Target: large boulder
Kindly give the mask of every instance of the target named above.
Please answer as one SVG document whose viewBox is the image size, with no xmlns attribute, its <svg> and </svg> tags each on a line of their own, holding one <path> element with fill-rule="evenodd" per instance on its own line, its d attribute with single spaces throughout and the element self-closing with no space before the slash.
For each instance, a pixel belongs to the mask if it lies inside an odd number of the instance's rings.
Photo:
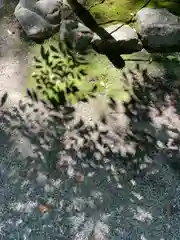
<svg viewBox="0 0 180 240">
<path fill-rule="evenodd" d="M 180 18 L 176 16 L 171 13 L 166 9 L 158 9 L 144 8 L 139 11 L 136 16 L 137 24 L 137 29 L 139 34 L 141 38 L 141 40 L 145 48 L 151 51 L 157 52 L 167 52 L 178 51 L 180 48 Z"/>
<path fill-rule="evenodd" d="M 14 13 L 22 28 L 29 38 L 42 40 L 52 35 L 52 33 L 57 32 L 59 29 L 60 23 L 62 19 L 66 19 L 67 18 L 72 19 L 76 19 L 75 14 L 72 10 L 67 1 L 68 0 L 19 0 L 19 2 L 16 7 Z"/>
<path fill-rule="evenodd" d="M 30 10 L 33 10 L 34 8 L 34 6 L 37 1 L 38 0 L 30 0 L 32 1 L 26 0 L 19 0 L 19 2 L 16 7 L 15 10 L 16 13 L 19 9 L 20 11 L 20 8 L 26 8 Z"/>
<path fill-rule="evenodd" d="M 32 39 L 39 39 L 41 40 L 46 38 L 52 35 L 52 33 L 56 31 L 59 27 L 59 25 L 54 25 L 50 24 L 38 14 L 26 8 L 22 7 L 18 8 L 20 9 L 16 9 L 15 14 L 16 17 L 22 27 L 22 28 L 28 37 Z"/>
<path fill-rule="evenodd" d="M 78 52 L 84 53 L 90 48 L 90 44 L 92 40 L 93 36 L 93 34 L 90 29 L 85 26 L 81 23 L 73 20 L 64 20 L 61 22 L 60 29 L 60 39 L 68 41 Z"/>
<path fill-rule="evenodd" d="M 108 26 L 108 27 L 104 29 L 114 38 L 116 42 L 111 44 L 109 42 L 107 46 L 104 46 L 104 41 L 102 40 L 95 34 L 92 41 L 94 45 L 96 45 L 97 48 L 101 48 L 101 46 L 111 48 L 111 46 L 113 51 L 115 47 L 116 48 L 121 48 L 122 50 L 122 54 L 130 54 L 134 52 L 140 51 L 142 49 L 142 45 L 135 30 L 128 25 L 119 24 L 115 24 L 115 25 Z"/>
<path fill-rule="evenodd" d="M 60 24 L 61 18 L 61 5 L 59 1 L 60 0 L 39 0 L 35 5 L 35 11 L 50 23 L 55 24 Z"/>
</svg>

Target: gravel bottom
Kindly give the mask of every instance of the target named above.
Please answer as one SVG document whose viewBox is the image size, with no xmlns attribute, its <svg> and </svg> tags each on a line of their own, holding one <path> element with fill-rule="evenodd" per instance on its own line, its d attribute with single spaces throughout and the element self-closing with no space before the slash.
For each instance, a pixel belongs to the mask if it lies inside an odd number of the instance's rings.
<svg viewBox="0 0 180 240">
<path fill-rule="evenodd" d="M 53 113 L 38 105 L 32 107 L 32 103 L 25 99 L 20 107 L 7 108 L 9 102 L 1 109 L 0 118 L 1 123 L 0 148 L 1 161 L 0 166 L 0 234 L 3 239 L 84 239 L 179 239 L 180 227 L 179 176 L 165 162 L 166 155 L 163 151 L 143 156 L 147 167 L 143 174 L 137 175 L 129 168 L 121 163 L 123 156 L 117 157 L 116 153 L 110 153 L 105 150 L 100 163 L 92 165 L 95 155 L 87 155 L 82 136 L 75 145 L 73 141 L 69 136 L 78 136 L 78 131 L 66 131 L 58 121 L 53 118 Z M 125 153 L 135 152 L 137 148 L 120 138 L 113 145 L 111 149 L 122 148 Z M 111 123 L 105 127 L 112 134 L 104 137 L 109 145 L 113 143 L 108 139 L 115 136 Z M 99 154 L 99 147 L 94 133 L 91 137 L 97 145 L 93 148 L 91 153 Z M 53 171 L 49 171 L 49 163 L 56 161 L 60 166 Z"/>
<path fill-rule="evenodd" d="M 178 144 L 172 146 L 173 138 L 178 139 L 180 127 L 180 118 L 173 107 L 166 107 L 163 111 L 163 115 L 158 116 L 155 108 L 151 109 L 153 127 L 146 123 L 134 124 L 134 128 L 141 130 L 149 127 L 152 135 L 157 128 L 156 141 L 153 147 L 149 145 L 150 151 L 142 154 L 143 162 L 146 167 L 142 174 L 135 174 L 132 168 L 122 163 L 126 156 L 130 156 L 135 161 L 139 150 L 136 142 L 126 140 L 125 136 L 130 130 L 130 120 L 124 114 L 122 109 L 113 115 L 112 113 L 107 114 L 108 121 L 106 125 L 100 123 L 97 116 L 100 116 L 99 104 L 87 105 L 79 105 L 76 110 L 76 122 L 82 116 L 88 126 L 94 126 L 94 122 L 98 123 L 99 132 L 109 130 L 102 140 L 111 147 L 111 151 L 98 142 L 98 135 L 97 130 L 90 134 L 87 149 L 85 141 L 85 132 L 80 136 L 78 131 L 74 128 L 75 122 L 70 123 L 66 129 L 54 112 L 49 110 L 43 105 L 39 103 L 33 103 L 20 95 L 23 88 L 29 59 L 28 53 L 17 40 L 16 34 L 10 34 L 7 29 L 13 32 L 8 21 L 3 26 L 3 33 L 0 38 L 0 67 L 1 71 L 0 82 L 0 95 L 8 90 L 9 95 L 7 101 L 0 111 L 0 238 L 5 239 L 31 239 L 36 240 L 45 239 L 100 240 L 107 239 L 118 240 L 143 239 L 152 240 L 180 239 L 180 193 L 178 167 L 174 170 L 167 162 L 173 156 L 179 157 Z M 169 135 L 163 135 L 162 126 L 169 128 Z M 49 167 L 52 162 L 56 164 L 51 172 Z M 168 150 L 164 147 L 165 143 L 169 144 Z M 161 151 L 156 148 L 159 143 Z M 76 137 L 76 141 L 70 137 Z M 100 162 L 96 162 L 99 156 Z M 91 143 L 92 138 L 95 144 Z"/>
</svg>

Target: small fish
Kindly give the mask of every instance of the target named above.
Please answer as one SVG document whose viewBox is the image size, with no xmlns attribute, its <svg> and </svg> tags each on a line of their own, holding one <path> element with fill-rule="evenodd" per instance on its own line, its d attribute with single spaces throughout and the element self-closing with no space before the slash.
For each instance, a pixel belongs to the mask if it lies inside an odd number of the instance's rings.
<svg viewBox="0 0 180 240">
<path fill-rule="evenodd" d="M 32 91 L 33 97 L 33 101 L 34 99 L 37 103 L 38 101 L 38 97 L 35 91 Z"/>
<path fill-rule="evenodd" d="M 43 213 L 50 212 L 48 211 L 52 209 L 52 206 L 44 204 L 40 204 L 39 207 L 40 212 Z"/>
<path fill-rule="evenodd" d="M 79 183 L 80 183 L 84 182 L 84 178 L 85 178 L 83 174 L 79 173 L 77 173 L 75 179 L 76 177 L 76 181 Z"/>
<path fill-rule="evenodd" d="M 173 215 L 174 213 L 175 208 L 174 207 L 172 204 L 167 204 L 164 209 L 164 215 L 165 213 L 166 217 L 169 217 Z"/>
<path fill-rule="evenodd" d="M 28 88 L 27 90 L 27 94 L 32 100 L 33 98 L 33 97 L 32 93 Z"/>
<path fill-rule="evenodd" d="M 2 96 L 1 101 L 0 107 L 2 107 L 5 103 L 8 97 L 8 93 L 7 92 Z"/>
<path fill-rule="evenodd" d="M 117 104 L 115 100 L 111 97 L 110 98 L 109 107 L 114 110 L 117 110 Z"/>
</svg>

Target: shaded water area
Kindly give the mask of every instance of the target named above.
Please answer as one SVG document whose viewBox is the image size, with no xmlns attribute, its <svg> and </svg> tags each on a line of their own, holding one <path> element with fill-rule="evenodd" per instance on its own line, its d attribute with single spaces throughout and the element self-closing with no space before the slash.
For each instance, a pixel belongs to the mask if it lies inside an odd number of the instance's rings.
<svg viewBox="0 0 180 240">
<path fill-rule="evenodd" d="M 24 87 L 28 64 L 31 59 L 29 55 L 29 43 L 23 41 L 11 11 L 9 16 L 1 17 L 0 56 L 0 95 L 5 91 L 9 93 L 7 102 L 0 110 L 0 235 L 1 239 L 31 239 L 35 240 L 46 239 L 74 240 L 107 239 L 130 239 L 180 239 L 180 201 L 179 174 L 180 166 L 179 159 L 180 129 L 179 106 L 179 63 L 165 60 L 161 64 L 149 65 L 143 64 L 138 70 L 133 62 L 126 63 L 133 72 L 127 72 L 127 76 L 136 79 L 144 79 L 144 85 L 134 89 L 139 101 L 133 100 L 127 105 L 118 104 L 117 110 L 110 110 L 101 98 L 86 104 L 78 104 L 71 108 L 66 108 L 57 113 L 40 103 L 33 103 L 28 99 L 21 96 L 21 91 Z M 142 70 L 146 67 L 149 69 L 149 74 Z"/>
</svg>

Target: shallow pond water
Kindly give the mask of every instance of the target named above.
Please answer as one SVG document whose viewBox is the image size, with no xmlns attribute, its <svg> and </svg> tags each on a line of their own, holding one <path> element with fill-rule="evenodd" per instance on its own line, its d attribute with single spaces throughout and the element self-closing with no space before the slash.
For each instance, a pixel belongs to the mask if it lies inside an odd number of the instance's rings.
<svg viewBox="0 0 180 240">
<path fill-rule="evenodd" d="M 99 138 L 99 132 L 89 133 L 95 141 L 94 148 L 91 140 L 88 147 L 84 147 L 83 136 L 87 137 L 84 131 L 78 139 L 77 145 L 70 139 L 68 134 L 79 136 L 75 129 L 70 128 L 64 140 L 64 149 L 59 138 L 63 134 L 62 123 L 58 123 L 58 118 L 53 119 L 53 114 L 36 105 L 32 108 L 31 101 L 29 105 L 21 104 L 21 110 L 18 104 L 11 108 L 0 108 L 0 115 L 0 239 L 15 239 L 42 240 L 46 239 L 75 240 L 88 240 L 93 239 L 100 240 L 139 240 L 180 239 L 180 203 L 179 174 L 178 165 L 174 166 L 175 171 L 166 164 L 166 159 L 179 158 L 178 141 L 174 146 L 171 140 L 179 136 L 180 128 L 180 119 L 173 104 L 164 107 L 162 115 L 158 115 L 156 110 L 150 103 L 147 109 L 151 115 L 151 119 L 141 120 L 134 122 L 125 115 L 121 107 L 116 114 L 109 112 L 107 125 L 97 121 L 100 130 L 103 134 L 108 130 L 109 134 L 107 138 L 103 135 L 102 140 L 106 140 L 111 149 L 108 153 L 108 147 L 102 151 Z M 0 30 L 1 34 L 0 39 L 0 87 L 2 91 L 21 92 L 25 87 L 28 76 L 28 68 L 31 64 L 33 52 L 36 47 L 29 42 L 22 41 L 11 11 L 9 16 L 1 18 Z M 178 62 L 166 61 L 162 56 L 163 63 L 168 63 L 162 66 L 161 58 L 153 65 L 142 62 L 142 69 L 148 66 L 151 74 L 162 77 L 169 73 L 172 79 L 179 76 L 178 67 Z M 91 124 L 95 113 L 94 108 L 99 114 L 103 107 L 106 113 L 104 102 L 100 101 L 91 104 L 79 104 L 78 109 L 78 117 L 88 119 Z M 64 177 L 62 168 L 58 174 L 58 178 L 51 175 L 46 166 L 46 162 L 65 160 L 68 156 L 72 164 L 68 170 L 69 177 Z M 143 158 L 149 168 L 146 174 L 136 177 L 132 169 L 128 168 L 128 157 L 135 161 Z M 110 64 L 101 57 L 101 70 L 97 68 L 99 59 L 93 60 L 91 73 L 95 75 L 110 72 Z M 131 58 L 144 59 L 149 58 L 149 54 L 141 52 L 130 56 L 122 56 L 132 60 L 126 62 L 129 69 L 135 69 L 136 62 Z M 134 125 L 134 137 L 141 137 L 139 142 L 129 139 L 125 139 L 125 134 Z M 105 164 L 87 165 L 98 156 L 105 160 Z M 73 174 L 77 169 L 84 177 L 74 179 Z M 113 68 L 111 76 L 117 76 Z M 118 148 L 121 154 L 114 154 Z M 144 150 L 142 142 L 147 146 Z M 149 134 L 146 139 L 146 129 Z M 121 166 L 121 159 L 125 162 Z M 75 165 L 76 160 L 80 167 Z M 147 106 L 142 104 L 142 109 Z M 91 150 L 86 153 L 87 149 Z"/>
</svg>

